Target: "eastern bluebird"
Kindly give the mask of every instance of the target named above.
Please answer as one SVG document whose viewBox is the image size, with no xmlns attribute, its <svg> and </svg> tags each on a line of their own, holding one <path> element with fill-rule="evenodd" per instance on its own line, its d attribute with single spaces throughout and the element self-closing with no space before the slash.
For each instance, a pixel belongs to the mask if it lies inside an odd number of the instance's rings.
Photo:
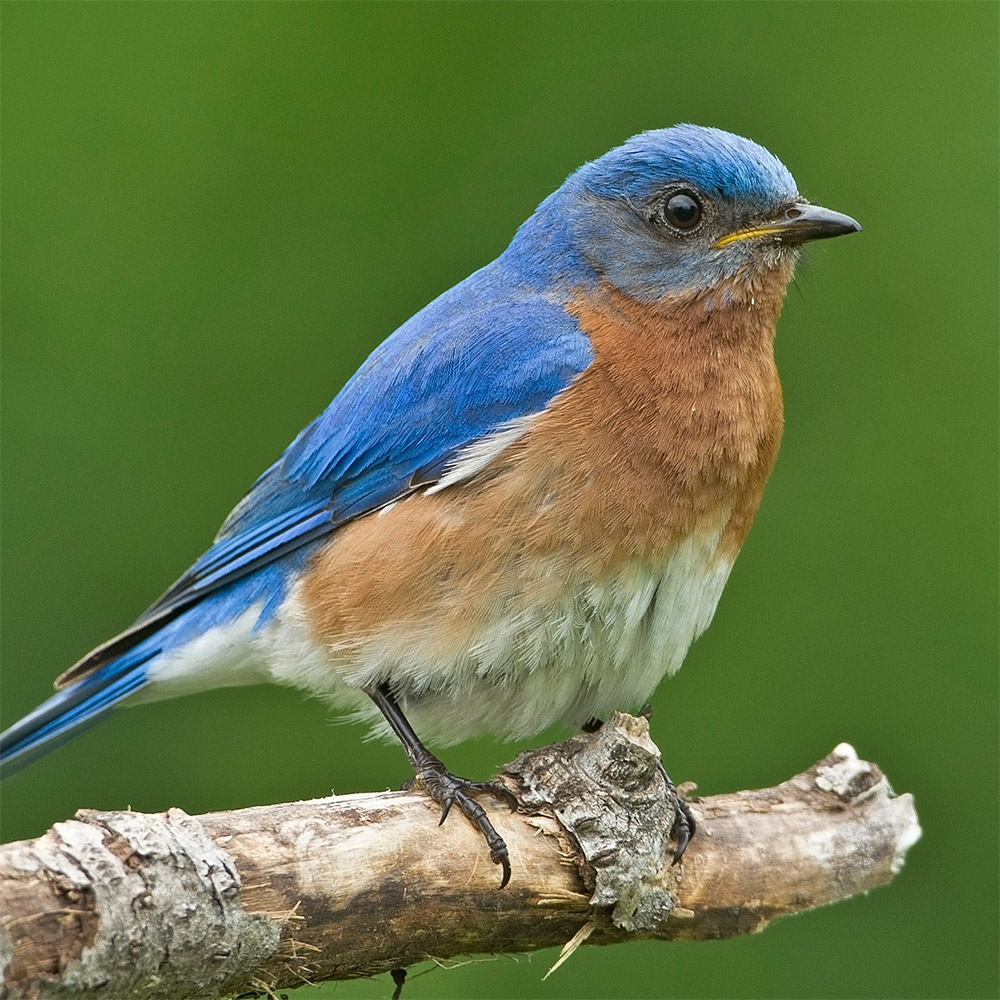
<svg viewBox="0 0 1000 1000">
<path fill-rule="evenodd" d="M 8 774 L 124 705 L 219 686 L 271 681 L 301 687 L 402 741 L 420 785 L 447 812 L 453 803 L 482 831 L 506 885 L 510 872 L 506 847 L 474 796 L 490 786 L 455 777 L 426 749 L 417 732 L 446 745 L 486 732 L 523 739 L 556 722 L 581 727 L 616 707 L 641 705 L 709 623 L 775 461 L 782 429 L 782 397 L 771 348 L 777 319 L 801 244 L 860 230 L 853 219 L 806 202 L 784 165 L 760 145 L 718 129 L 683 125 L 643 133 L 573 173 L 526 221 L 500 256 L 422 309 L 377 348 L 326 409 L 259 479 L 227 518 L 209 550 L 129 628 L 90 653 L 57 680 L 58 693 L 0 736 L 1 759 Z M 690 830 L 682 807 L 675 832 L 680 856 Z"/>
</svg>

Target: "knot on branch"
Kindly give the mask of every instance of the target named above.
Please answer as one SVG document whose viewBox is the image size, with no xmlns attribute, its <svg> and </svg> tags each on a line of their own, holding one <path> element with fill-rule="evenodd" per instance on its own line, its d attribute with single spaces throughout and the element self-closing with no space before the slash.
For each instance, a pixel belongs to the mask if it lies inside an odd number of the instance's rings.
<svg viewBox="0 0 1000 1000">
<path fill-rule="evenodd" d="M 894 798 L 894 793 L 880 770 L 876 765 L 858 758 L 854 749 L 850 744 L 840 743 L 824 760 L 817 763 L 812 770 L 815 775 L 815 783 L 818 788 L 833 795 L 845 805 L 855 804 L 881 792 Z"/>
<path fill-rule="evenodd" d="M 669 891 L 653 881 L 664 865 L 676 809 L 660 764 L 660 752 L 650 738 L 647 719 L 615 712 L 595 733 L 577 735 L 566 741 L 523 753 L 503 769 L 506 776 L 514 781 L 519 799 L 526 808 L 552 812 L 577 844 L 581 857 L 580 873 L 594 906 L 610 907 L 613 923 L 624 930 L 649 930 L 663 922 L 675 905 Z"/>
</svg>

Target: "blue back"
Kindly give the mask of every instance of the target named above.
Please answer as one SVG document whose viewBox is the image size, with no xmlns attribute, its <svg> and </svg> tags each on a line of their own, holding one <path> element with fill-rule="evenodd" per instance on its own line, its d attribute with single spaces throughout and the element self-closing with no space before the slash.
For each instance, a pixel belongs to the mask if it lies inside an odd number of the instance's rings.
<svg viewBox="0 0 1000 1000">
<path fill-rule="evenodd" d="M 321 415 L 303 430 L 278 460 L 262 475 L 225 521 L 212 548 L 138 621 L 140 625 L 193 600 L 320 537 L 352 519 L 370 512 L 438 479 L 456 455 L 474 441 L 503 428 L 510 420 L 541 411 L 593 359 L 589 341 L 562 307 L 527 289 L 512 302 L 509 286 L 496 278 L 504 265 L 495 262 L 454 287 L 408 321 L 378 347 Z"/>
</svg>

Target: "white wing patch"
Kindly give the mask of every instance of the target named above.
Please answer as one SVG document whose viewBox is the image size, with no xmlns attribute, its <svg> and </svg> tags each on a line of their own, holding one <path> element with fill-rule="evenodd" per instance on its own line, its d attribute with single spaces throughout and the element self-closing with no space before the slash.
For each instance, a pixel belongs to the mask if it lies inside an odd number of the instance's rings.
<svg viewBox="0 0 1000 1000">
<path fill-rule="evenodd" d="M 526 433 L 539 414 L 530 414 L 504 422 L 496 432 L 476 440 L 460 451 L 448 465 L 444 474 L 437 482 L 424 492 L 429 495 L 443 490 L 451 486 L 470 479 L 492 462 L 499 454 Z"/>
</svg>

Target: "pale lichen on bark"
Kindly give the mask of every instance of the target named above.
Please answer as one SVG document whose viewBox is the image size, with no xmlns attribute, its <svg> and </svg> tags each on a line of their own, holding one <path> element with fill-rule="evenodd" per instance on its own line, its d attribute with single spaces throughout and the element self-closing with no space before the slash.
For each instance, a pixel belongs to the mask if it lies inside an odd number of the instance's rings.
<svg viewBox="0 0 1000 1000">
<path fill-rule="evenodd" d="M 218 996 L 218 987 L 274 952 L 281 937 L 281 925 L 263 916 L 247 914 L 242 904 L 235 860 L 207 835 L 201 823 L 176 808 L 162 814 L 80 812 L 75 820 L 57 824 L 41 840 L 9 846 L 3 853 L 5 916 L 26 900 L 25 891 L 33 885 L 40 889 L 45 904 L 34 913 L 12 914 L 0 939 L 12 957 L 4 971 L 5 987 L 31 995 L 32 981 L 46 980 L 44 996 L 107 997 L 111 970 L 116 990 L 133 998 Z M 203 992 L 192 992 L 191 983 L 199 983 Z"/>
</svg>

